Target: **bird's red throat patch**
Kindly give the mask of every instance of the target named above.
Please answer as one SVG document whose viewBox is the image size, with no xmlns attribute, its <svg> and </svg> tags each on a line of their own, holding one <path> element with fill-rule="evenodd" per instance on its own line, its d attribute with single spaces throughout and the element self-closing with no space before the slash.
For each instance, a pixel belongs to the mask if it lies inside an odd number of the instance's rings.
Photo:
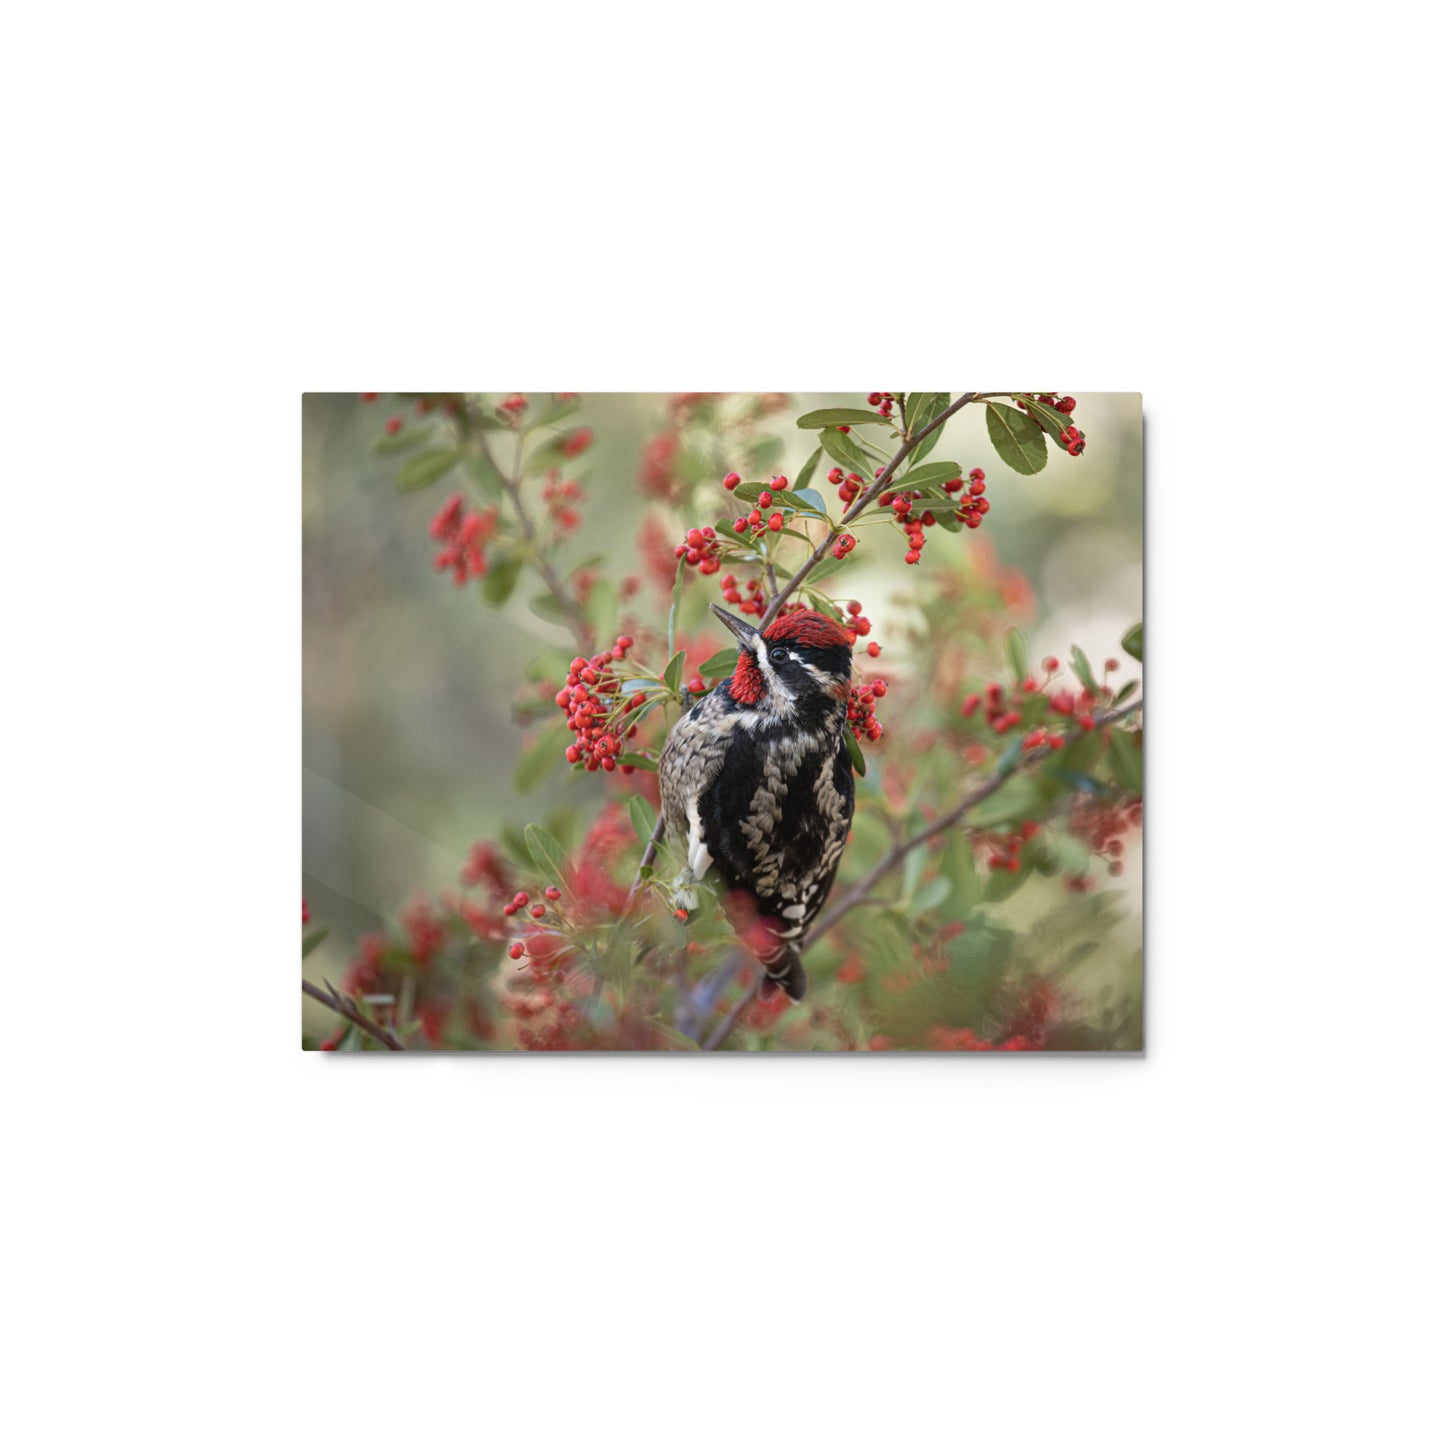
<svg viewBox="0 0 1445 1445">
<path fill-rule="evenodd" d="M 764 690 L 764 680 L 754 654 L 750 648 L 740 646 L 737 665 L 731 679 L 729 693 L 735 701 L 746 706 L 754 706 L 761 700 Z"/>
</svg>

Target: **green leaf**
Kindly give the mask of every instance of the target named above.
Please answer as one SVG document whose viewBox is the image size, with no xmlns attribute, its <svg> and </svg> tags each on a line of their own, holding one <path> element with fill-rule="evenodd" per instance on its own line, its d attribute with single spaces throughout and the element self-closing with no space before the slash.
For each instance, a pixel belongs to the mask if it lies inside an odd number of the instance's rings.
<svg viewBox="0 0 1445 1445">
<path fill-rule="evenodd" d="M 1047 461 L 1047 447 L 1045 435 L 1024 412 L 989 401 L 986 405 L 988 434 L 997 452 L 1005 464 L 1024 475 L 1032 475 L 1042 470 Z"/>
<path fill-rule="evenodd" d="M 834 429 L 825 429 L 819 433 L 820 445 L 832 458 L 848 469 L 858 474 L 866 483 L 873 478 L 874 466 L 868 458 L 848 436 Z"/>
<path fill-rule="evenodd" d="M 662 680 L 664 688 L 675 694 L 681 693 L 683 673 L 686 660 L 686 655 L 684 651 L 678 650 L 671 658 L 663 674 Z"/>
<path fill-rule="evenodd" d="M 804 487 L 789 492 L 783 495 L 792 501 L 795 506 L 808 509 L 819 514 L 824 518 L 828 518 L 828 511 L 825 499 L 820 493 L 813 489 Z"/>
<path fill-rule="evenodd" d="M 1071 649 L 1071 667 L 1082 684 L 1091 694 L 1098 695 L 1100 689 L 1086 657 L 1078 646 L 1074 645 Z"/>
<path fill-rule="evenodd" d="M 457 448 L 446 448 L 424 452 L 408 459 L 399 472 L 397 485 L 402 492 L 419 490 L 435 483 L 452 470 L 461 458 L 461 450 Z"/>
<path fill-rule="evenodd" d="M 1121 640 L 1121 646 L 1126 653 L 1138 661 L 1143 661 L 1143 625 L 1142 622 L 1133 625 L 1123 636 Z"/>
<path fill-rule="evenodd" d="M 931 486 L 938 486 L 962 476 L 962 467 L 956 462 L 942 461 L 914 467 L 900 478 L 896 476 L 893 480 L 899 483 L 900 489 L 912 489 Z"/>
<path fill-rule="evenodd" d="M 384 436 L 374 444 L 374 451 L 379 455 L 387 456 L 400 454 L 414 450 L 432 440 L 434 435 L 428 427 L 415 430 L 403 430 L 392 436 Z"/>
<path fill-rule="evenodd" d="M 977 872 L 971 841 L 965 833 L 959 832 L 950 837 L 943 856 L 942 870 L 952 881 L 952 891 L 949 897 L 949 914 L 955 918 L 962 919 L 977 902 L 982 892 L 982 885 Z"/>
<path fill-rule="evenodd" d="M 1018 872 L 1013 872 L 1003 869 L 993 872 L 983 892 L 983 900 L 987 902 L 998 902 L 1010 896 L 1020 888 L 1033 870 L 1033 864 L 1025 857 Z"/>
<path fill-rule="evenodd" d="M 877 424 L 892 427 L 896 424 L 892 418 L 885 418 L 872 411 L 855 408 L 824 408 L 807 413 L 798 418 L 796 425 L 801 429 L 807 430 L 832 427 Z"/>
<path fill-rule="evenodd" d="M 657 815 L 647 799 L 639 794 L 634 794 L 629 798 L 628 805 L 633 827 L 640 840 L 646 843 L 650 842 L 657 822 Z"/>
<path fill-rule="evenodd" d="M 822 457 L 822 451 L 820 446 L 812 452 L 794 480 L 794 486 L 795 490 L 807 489 Z"/>
<path fill-rule="evenodd" d="M 576 412 L 581 404 L 580 399 L 574 397 L 563 401 L 555 401 L 540 413 L 533 424 L 538 427 L 553 426 Z"/>
<path fill-rule="evenodd" d="M 304 959 L 308 956 L 325 940 L 329 932 L 329 928 L 323 927 L 314 930 L 304 937 L 301 957 Z"/>
<path fill-rule="evenodd" d="M 489 500 L 500 501 L 505 491 L 504 480 L 489 452 L 482 444 L 475 449 L 469 449 L 465 455 L 465 464 L 480 490 Z"/>
<path fill-rule="evenodd" d="M 522 569 L 522 559 L 518 556 L 505 554 L 493 559 L 488 571 L 482 579 L 481 590 L 484 601 L 489 605 L 500 606 L 508 600 L 515 588 Z"/>
<path fill-rule="evenodd" d="M 910 402 L 909 432 L 915 435 L 945 409 L 951 401 L 950 393 L 919 394 L 922 398 L 916 407 Z M 914 463 L 921 462 L 940 442 L 946 430 L 946 424 L 938 427 L 921 440 L 909 454 Z"/>
<path fill-rule="evenodd" d="M 907 428 L 909 435 L 916 435 L 946 408 L 951 398 L 949 393 L 932 393 L 918 392 L 909 394 L 906 401 L 907 411 Z"/>
<path fill-rule="evenodd" d="M 566 886 L 565 872 L 567 867 L 565 853 L 555 838 L 538 824 L 528 824 L 525 831 L 526 846 L 533 862 L 542 873 L 558 886 Z"/>
<path fill-rule="evenodd" d="M 715 653 L 700 666 L 699 675 L 705 679 L 715 679 L 731 676 L 736 669 L 738 654 L 737 649 L 729 648 Z"/>
<path fill-rule="evenodd" d="M 948 898 L 953 889 L 953 882 L 948 877 L 937 876 L 925 883 L 914 895 L 911 902 L 911 908 L 915 913 L 928 911 L 938 906 Z"/>
<path fill-rule="evenodd" d="M 867 775 L 867 764 L 859 743 L 851 727 L 845 725 L 843 733 L 854 771 L 861 777 Z"/>
<path fill-rule="evenodd" d="M 524 795 L 534 790 L 548 773 L 565 760 L 565 746 L 557 736 L 556 730 L 550 730 L 534 743 L 520 758 L 514 776 L 514 785 L 518 792 Z"/>
<path fill-rule="evenodd" d="M 542 593 L 530 599 L 529 607 L 535 615 L 548 621 L 564 623 L 568 620 L 568 613 L 555 596 L 550 593 Z"/>
<path fill-rule="evenodd" d="M 808 574 L 807 583 L 811 585 L 836 573 L 845 565 L 846 559 L 837 558 L 830 553 L 823 558 Z"/>
<path fill-rule="evenodd" d="M 1111 731 L 1108 741 L 1108 755 L 1116 780 L 1126 792 L 1138 794 L 1143 792 L 1143 766 L 1141 750 L 1134 741 L 1138 734 L 1124 732 L 1116 729 Z"/>
<path fill-rule="evenodd" d="M 1113 699 L 1111 706 L 1117 707 L 1125 703 L 1138 689 L 1138 680 L 1130 680 L 1117 694 Z"/>
<path fill-rule="evenodd" d="M 1044 801 L 1037 783 L 1030 777 L 1020 774 L 1012 777 L 968 814 L 966 821 L 971 828 L 992 831 L 1003 825 L 1020 822 L 1038 812 Z"/>
<path fill-rule="evenodd" d="M 1009 629 L 1007 637 L 1007 650 L 1009 661 L 1017 683 L 1022 684 L 1028 676 L 1028 657 L 1026 640 L 1021 630 L 1015 627 Z"/>
<path fill-rule="evenodd" d="M 1047 433 L 1060 447 L 1066 449 L 1066 444 L 1062 439 L 1062 431 L 1073 424 L 1068 416 L 1045 403 L 1040 402 L 1024 394 L 1015 394 L 1014 399 L 1022 404 L 1042 422 Z"/>
<path fill-rule="evenodd" d="M 618 760 L 620 765 L 636 767 L 641 770 L 654 772 L 658 771 L 658 765 L 656 761 L 644 755 L 635 753 L 624 753 Z"/>
</svg>

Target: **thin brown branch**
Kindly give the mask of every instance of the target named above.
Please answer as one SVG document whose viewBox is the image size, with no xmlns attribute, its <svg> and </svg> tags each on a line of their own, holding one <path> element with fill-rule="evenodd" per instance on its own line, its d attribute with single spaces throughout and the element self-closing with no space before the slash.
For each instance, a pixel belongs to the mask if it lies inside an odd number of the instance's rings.
<svg viewBox="0 0 1445 1445">
<path fill-rule="evenodd" d="M 719 1023 L 707 1040 L 700 1047 L 705 1051 L 717 1050 L 730 1035 L 745 1010 L 751 1003 L 758 992 L 759 982 L 754 979 L 728 1013 Z"/>
<path fill-rule="evenodd" d="M 903 444 L 881 473 L 844 513 L 839 523 L 830 527 L 815 549 L 783 587 L 776 592 L 758 625 L 764 631 L 777 615 L 781 607 L 829 552 L 838 534 L 864 512 L 887 487 L 897 469 L 917 445 L 961 409 L 979 397 L 979 393 L 965 392 L 926 426 L 904 439 Z"/>
<path fill-rule="evenodd" d="M 953 808 L 916 833 L 894 844 L 873 867 L 824 912 L 810 932 L 805 948 L 830 929 L 855 907 L 863 903 L 881 878 L 901 863 L 908 853 L 959 823 L 967 813 L 996 792 L 1012 777 L 1053 755 L 1053 749 L 1043 746 L 1022 754 L 1016 766 L 1007 772 L 997 774 L 971 791 Z M 1142 697 L 1126 706 L 1100 715 L 1095 719 L 1095 727 L 1107 727 L 1134 713 L 1144 705 Z M 1076 729 L 1068 735 L 1070 742 L 1084 735 L 1084 729 Z"/>
<path fill-rule="evenodd" d="M 593 640 L 591 627 L 580 605 L 568 591 L 541 547 L 536 529 L 523 503 L 520 484 L 522 475 L 523 436 L 519 431 L 512 476 L 499 467 L 496 468 L 530 550 L 532 563 L 568 620 L 575 639 L 583 649 L 590 649 Z M 485 448 L 487 443 L 483 439 L 480 444 Z"/>
<path fill-rule="evenodd" d="M 642 884 L 643 871 L 654 863 L 656 858 L 657 846 L 663 836 L 665 829 L 665 817 L 660 812 L 653 830 L 640 861 L 623 910 L 624 918 L 630 909 L 632 901 Z"/>
<path fill-rule="evenodd" d="M 368 1019 L 344 996 L 328 993 L 309 981 L 302 979 L 302 992 L 341 1016 L 383 1044 L 391 1051 L 407 1051 L 392 1032 Z"/>
</svg>

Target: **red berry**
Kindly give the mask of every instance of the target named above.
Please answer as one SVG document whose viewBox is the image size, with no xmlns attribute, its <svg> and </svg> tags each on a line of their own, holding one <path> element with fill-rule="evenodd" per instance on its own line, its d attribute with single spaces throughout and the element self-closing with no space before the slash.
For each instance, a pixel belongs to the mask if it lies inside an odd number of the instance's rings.
<svg viewBox="0 0 1445 1445">
<path fill-rule="evenodd" d="M 867 647 L 867 652 L 870 657 L 875 658 L 879 656 L 881 652 L 881 646 L 876 642 L 870 642 Z"/>
<path fill-rule="evenodd" d="M 544 905 L 540 904 L 536 904 L 531 907 L 530 912 L 532 917 L 540 919 L 545 915 L 546 909 Z"/>
<path fill-rule="evenodd" d="M 510 959 L 521 959 L 526 953 L 525 947 L 521 942 L 511 944 L 508 951 Z"/>
<path fill-rule="evenodd" d="M 1072 413 L 1076 406 L 1076 400 L 1071 396 L 1065 396 L 1055 403 L 1055 409 L 1067 415 Z"/>
<path fill-rule="evenodd" d="M 548 900 L 553 902 L 558 901 L 561 897 L 561 890 L 555 886 L 548 886 L 545 890 L 545 895 Z"/>
<path fill-rule="evenodd" d="M 784 523 L 784 517 L 779 513 L 774 513 L 769 519 L 769 529 L 775 533 L 782 530 Z"/>
<path fill-rule="evenodd" d="M 914 550 L 909 550 L 905 555 L 905 562 L 909 565 L 916 565 L 921 559 L 921 552 Z"/>
<path fill-rule="evenodd" d="M 399 416 L 393 416 L 386 421 L 384 429 L 387 436 L 394 436 L 399 433 L 403 426 L 403 419 Z"/>
<path fill-rule="evenodd" d="M 773 497 L 771 492 L 767 490 L 763 490 L 759 495 L 757 501 L 758 507 L 762 509 L 767 509 L 771 507 L 773 503 Z"/>
<path fill-rule="evenodd" d="M 789 485 L 789 479 L 785 476 L 782 476 L 773 478 L 773 488 L 778 491 L 783 491 L 787 489 Z"/>
<path fill-rule="evenodd" d="M 731 491 L 739 485 L 741 478 L 736 472 L 730 472 L 723 478 L 723 485 L 727 490 Z"/>
</svg>

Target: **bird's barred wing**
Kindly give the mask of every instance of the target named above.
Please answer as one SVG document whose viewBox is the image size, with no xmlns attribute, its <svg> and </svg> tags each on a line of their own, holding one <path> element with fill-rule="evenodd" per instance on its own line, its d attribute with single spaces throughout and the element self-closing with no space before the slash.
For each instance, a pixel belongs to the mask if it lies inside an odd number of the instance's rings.
<svg viewBox="0 0 1445 1445">
<path fill-rule="evenodd" d="M 727 769 L 719 775 L 701 799 L 702 835 L 727 887 L 745 889 L 755 897 L 760 914 L 778 919 L 783 938 L 801 937 L 822 906 L 832 886 L 851 823 L 854 801 L 852 770 L 845 744 L 840 741 L 834 754 L 816 753 L 801 759 L 788 759 L 766 750 L 759 755 L 757 768 Z M 747 740 L 740 734 L 736 746 L 747 747 Z"/>
</svg>

